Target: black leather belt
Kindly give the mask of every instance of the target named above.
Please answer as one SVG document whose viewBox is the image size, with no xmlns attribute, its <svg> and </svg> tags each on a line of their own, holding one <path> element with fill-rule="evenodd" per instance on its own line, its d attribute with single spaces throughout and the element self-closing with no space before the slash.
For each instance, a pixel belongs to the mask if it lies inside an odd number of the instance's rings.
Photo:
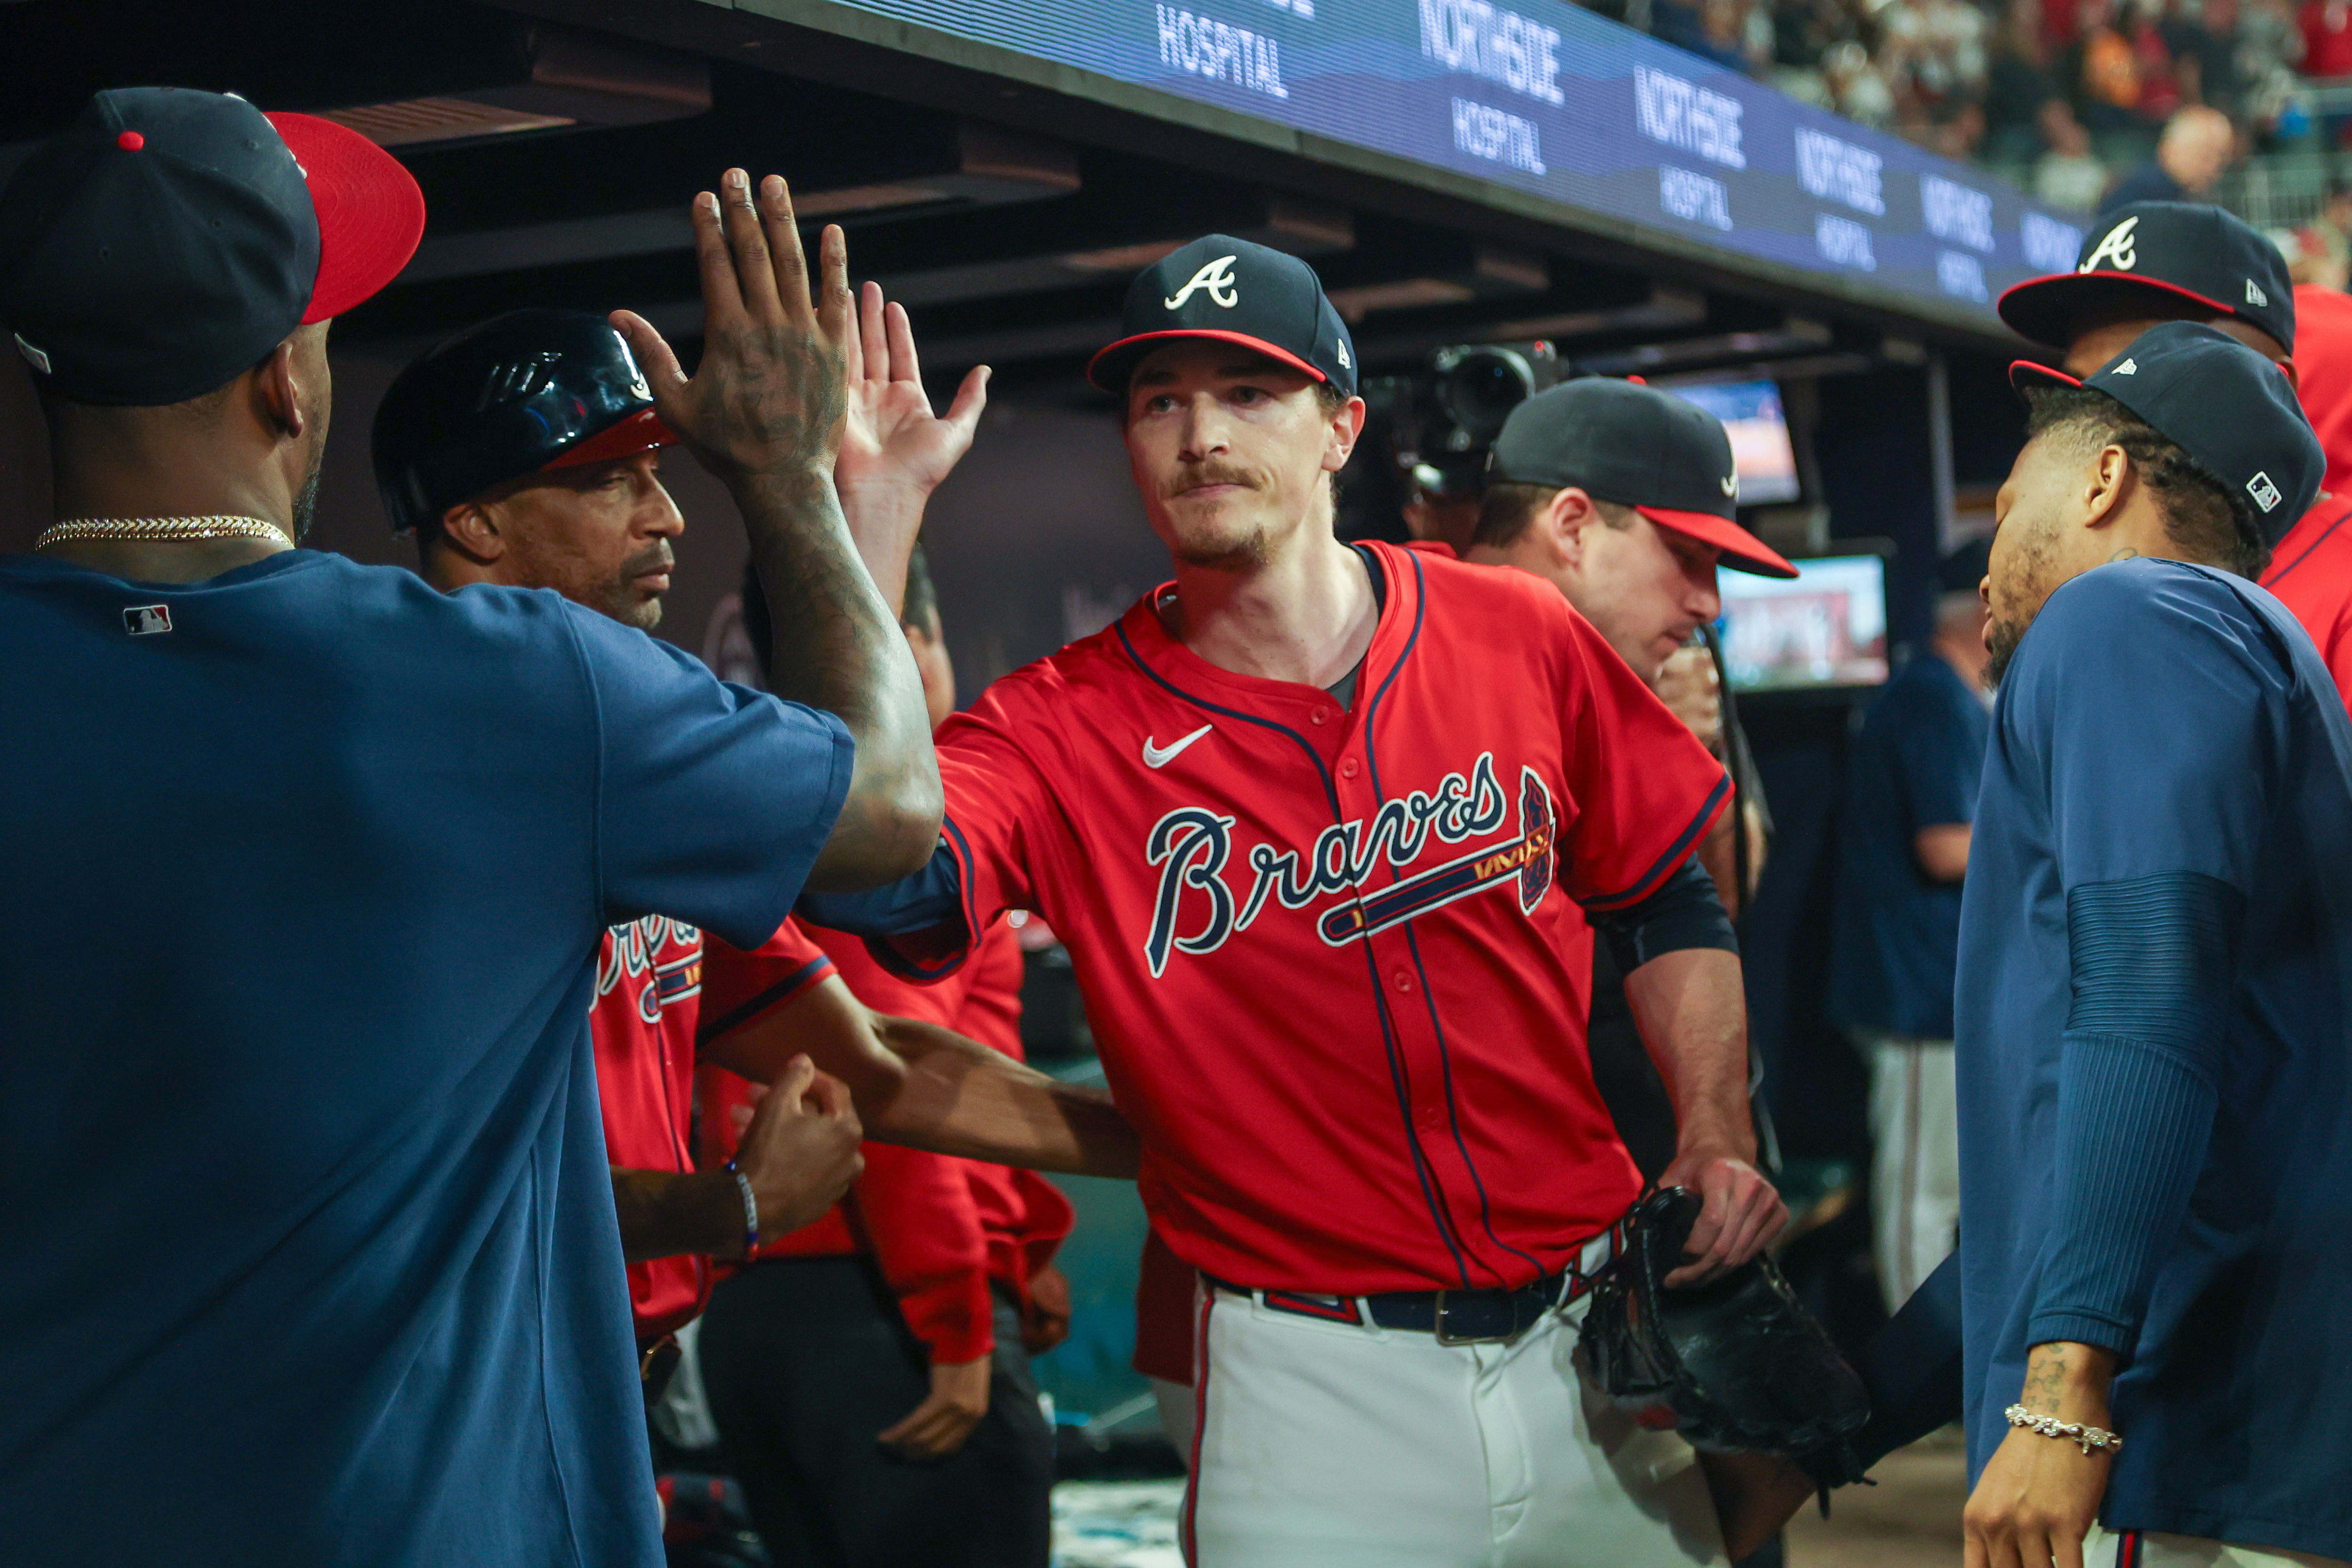
<svg viewBox="0 0 2352 1568">
<path fill-rule="evenodd" d="M 1455 1345 L 1512 1342 L 1538 1323 L 1546 1313 L 1574 1301 L 1590 1290 L 1617 1256 L 1622 1239 L 1620 1226 L 1612 1226 L 1580 1250 L 1577 1265 L 1517 1289 L 1382 1292 L 1359 1298 L 1277 1289 L 1255 1289 L 1208 1278 L 1213 1288 L 1252 1298 L 1271 1310 L 1330 1321 L 1434 1334 L 1439 1344 Z"/>
<path fill-rule="evenodd" d="M 1384 1329 L 1432 1332 L 1442 1345 L 1512 1342 L 1540 1321 L 1543 1315 L 1581 1293 L 1577 1275 L 1564 1271 L 1515 1290 L 1443 1290 L 1381 1293 L 1363 1298 L 1371 1322 Z"/>
</svg>

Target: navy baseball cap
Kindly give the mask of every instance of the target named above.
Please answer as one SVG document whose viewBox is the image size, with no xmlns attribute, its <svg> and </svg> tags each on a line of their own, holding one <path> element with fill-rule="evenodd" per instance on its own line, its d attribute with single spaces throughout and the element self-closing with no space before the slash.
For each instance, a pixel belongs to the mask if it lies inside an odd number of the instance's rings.
<svg viewBox="0 0 2352 1568">
<path fill-rule="evenodd" d="M 2295 331 L 2293 284 L 2279 247 L 2231 213 L 2201 203 L 2145 202 L 2127 205 L 2104 216 L 2081 248 L 2074 271 L 2024 280 L 2004 291 L 1996 306 L 2003 321 L 2028 340 L 2063 349 L 2087 309 L 2132 294 L 2169 296 L 2167 310 L 2185 300 L 2220 315 L 2235 316 L 2263 331 L 2292 354 Z"/>
<path fill-rule="evenodd" d="M 100 91 L 69 127 L 38 147 L 0 191 L 0 323 L 39 381 L 69 400 L 100 405 L 159 405 L 193 399 L 223 385 L 264 357 L 297 327 L 339 315 L 377 292 L 404 267 L 423 233 L 423 195 L 405 168 L 356 132 L 315 116 L 264 113 L 239 97 L 166 87 Z"/>
<path fill-rule="evenodd" d="M 1180 247 L 1137 277 L 1125 298 L 1121 336 L 1092 357 L 1087 378 L 1102 390 L 1123 395 L 1137 363 L 1165 341 L 1181 338 L 1206 338 L 1239 343 L 1286 363 L 1351 397 L 1357 393 L 1358 373 L 1351 337 L 1308 264 L 1286 253 L 1232 237 L 1213 234 Z"/>
<path fill-rule="evenodd" d="M 1659 526 L 1717 548 L 1723 566 L 1759 575 L 1794 579 L 1797 569 L 1735 521 L 1738 482 L 1728 435 L 1715 416 L 1671 394 L 1633 382 L 1591 377 L 1552 387 L 1517 405 L 1496 437 L 1488 461 L 1487 480 L 1583 489 L 1598 500 L 1633 507 Z"/>
<path fill-rule="evenodd" d="M 2170 321 L 2151 328 L 2091 376 L 2079 381 L 2061 371 L 2023 360 L 2011 364 L 2011 381 L 2021 393 L 2036 385 L 2082 386 L 2105 393 L 2194 458 L 2231 490 L 2248 496 L 2265 542 L 2273 547 L 2318 496 L 2326 467 L 2325 455 L 2282 368 L 2233 338 L 2202 323 Z"/>
</svg>

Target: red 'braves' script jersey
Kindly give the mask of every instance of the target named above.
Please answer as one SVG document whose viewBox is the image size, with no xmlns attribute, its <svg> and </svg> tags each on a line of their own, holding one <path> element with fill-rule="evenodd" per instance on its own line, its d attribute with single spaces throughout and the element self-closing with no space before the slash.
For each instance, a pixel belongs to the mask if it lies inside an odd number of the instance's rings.
<svg viewBox="0 0 2352 1568">
<path fill-rule="evenodd" d="M 1036 910 L 1069 947 L 1114 1095 L 1144 1140 L 1143 1197 L 1155 1223 L 1186 1261 L 1240 1285 L 1348 1292 L 1522 1284 L 1559 1268 L 1638 1194 L 1639 1177 L 1592 1083 L 1569 953 L 1585 952 L 1572 900 L 1600 910 L 1639 901 L 1686 858 L 1730 794 L 1724 771 L 1550 585 L 1536 578 L 1378 545 L 1366 549 L 1386 596 L 1350 710 L 1321 689 L 1213 668 L 1165 634 L 1153 595 L 1102 632 L 999 681 L 938 736 L 968 931 L 1012 908 Z"/>
<path fill-rule="evenodd" d="M 748 952 L 706 938 L 698 928 L 660 916 L 648 916 L 608 930 L 602 943 L 590 1024 L 608 1161 L 622 1169 L 688 1173 L 695 1168 L 688 1148 L 693 1073 L 707 965 L 723 1005 L 708 1031 L 714 1036 L 801 994 L 833 971 L 824 952 L 789 921 L 761 947 Z M 675 1330 L 699 1312 L 713 1281 L 709 1258 L 681 1255 L 629 1264 L 627 1271 L 633 1316 L 641 1342 Z"/>
</svg>

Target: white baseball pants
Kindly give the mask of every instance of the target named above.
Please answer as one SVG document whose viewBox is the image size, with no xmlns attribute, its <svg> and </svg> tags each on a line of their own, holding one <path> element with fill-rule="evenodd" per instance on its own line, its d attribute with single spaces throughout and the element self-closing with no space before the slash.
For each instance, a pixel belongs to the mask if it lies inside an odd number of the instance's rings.
<svg viewBox="0 0 2352 1568">
<path fill-rule="evenodd" d="M 1871 1184 L 1874 1258 L 1885 1302 L 1892 1314 L 1956 1247 L 1959 1207 L 1959 1175 L 1954 1043 L 1866 1034 L 1859 1038 L 1871 1067 L 1870 1124 L 1874 1146 Z"/>
<path fill-rule="evenodd" d="M 1268 1308 L 1257 1298 L 1202 1286 L 1197 1311 L 1195 1455 L 1184 1522 L 1192 1568 L 1677 1568 L 1726 1563 L 1710 1495 L 1693 1450 L 1675 1434 L 1644 1429 L 1591 1389 L 1570 1358 L 1589 1298 L 1549 1315 L 1512 1344 L 1441 1345 L 1432 1334 L 1313 1320 Z"/>
</svg>

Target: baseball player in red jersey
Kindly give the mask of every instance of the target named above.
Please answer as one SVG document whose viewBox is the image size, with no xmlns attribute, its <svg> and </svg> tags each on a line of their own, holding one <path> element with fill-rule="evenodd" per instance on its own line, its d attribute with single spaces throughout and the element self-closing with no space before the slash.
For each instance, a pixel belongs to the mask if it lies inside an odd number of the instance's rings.
<svg viewBox="0 0 2352 1568">
<path fill-rule="evenodd" d="M 1122 337 L 1094 361 L 1096 383 L 1121 396 L 1133 474 L 1179 574 L 1104 631 L 1000 682 L 938 736 L 951 805 L 941 853 L 916 882 L 877 896 L 807 900 L 819 921 L 900 932 L 891 950 L 909 967 L 945 968 L 1006 908 L 1034 909 L 1069 946 L 1116 1100 L 1143 1138 L 1142 1194 L 1156 1226 L 1200 1275 L 1194 1456 L 1184 1535 L 1195 1564 L 1662 1564 L 1721 1561 L 1718 1525 L 1689 1448 L 1593 1396 L 1571 1358 L 1585 1294 L 1641 1182 L 1591 1084 L 1560 931 L 1571 900 L 1619 928 L 1643 958 L 1627 982 L 1635 1009 L 1670 1069 L 1684 1141 L 1670 1179 L 1706 1194 L 1687 1277 L 1752 1257 L 1786 1216 L 1753 1165 L 1739 968 L 1722 907 L 1690 854 L 1731 793 L 1720 766 L 1548 584 L 1332 535 L 1331 477 L 1347 460 L 1363 420 L 1349 334 L 1303 262 L 1219 235 L 1181 248 L 1136 280 Z"/>
</svg>

